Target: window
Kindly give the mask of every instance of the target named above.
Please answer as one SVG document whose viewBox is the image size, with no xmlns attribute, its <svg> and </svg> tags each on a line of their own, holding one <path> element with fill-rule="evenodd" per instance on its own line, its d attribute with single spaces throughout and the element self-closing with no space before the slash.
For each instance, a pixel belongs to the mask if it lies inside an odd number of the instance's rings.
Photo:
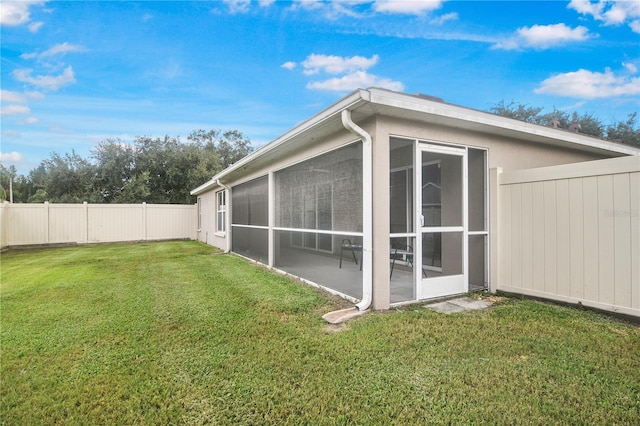
<svg viewBox="0 0 640 426">
<path fill-rule="evenodd" d="M 226 192 L 223 190 L 216 193 L 216 202 L 217 220 L 216 231 L 223 234 L 226 230 L 226 222 L 225 218 L 226 214 Z"/>
</svg>

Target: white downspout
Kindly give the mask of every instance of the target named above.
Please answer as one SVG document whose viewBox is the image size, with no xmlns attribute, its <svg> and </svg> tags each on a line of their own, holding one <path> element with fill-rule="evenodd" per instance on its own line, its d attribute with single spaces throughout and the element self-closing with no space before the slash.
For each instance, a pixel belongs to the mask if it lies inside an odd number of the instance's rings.
<svg viewBox="0 0 640 426">
<path fill-rule="evenodd" d="M 225 200 L 227 209 L 226 210 L 225 232 L 226 242 L 226 247 L 224 253 L 226 254 L 231 251 L 231 204 L 230 200 L 231 196 L 231 189 L 227 186 L 221 183 L 220 179 L 216 179 L 216 183 L 226 191 Z"/>
<path fill-rule="evenodd" d="M 372 275 L 373 271 L 372 261 L 373 259 L 372 253 L 373 221 L 373 207 L 372 198 L 373 192 L 372 175 L 372 138 L 366 131 L 355 124 L 352 120 L 350 110 L 343 110 L 341 115 L 343 126 L 348 130 L 362 139 L 363 145 L 363 253 L 362 257 L 363 269 L 363 293 L 362 300 L 355 306 L 359 311 L 363 311 L 369 308 L 372 301 L 373 279 Z"/>
</svg>

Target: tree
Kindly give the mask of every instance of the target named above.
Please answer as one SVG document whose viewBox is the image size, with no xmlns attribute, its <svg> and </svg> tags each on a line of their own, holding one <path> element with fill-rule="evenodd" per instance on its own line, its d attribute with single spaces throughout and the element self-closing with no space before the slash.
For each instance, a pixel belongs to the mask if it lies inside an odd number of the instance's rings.
<svg viewBox="0 0 640 426">
<path fill-rule="evenodd" d="M 211 130 L 207 131 L 200 129 L 191 133 L 188 137 L 189 140 L 202 145 L 216 152 L 219 158 L 221 170 L 227 168 L 252 152 L 251 143 L 249 139 L 245 139 L 241 132 L 233 130 L 222 133 L 216 130 Z"/>
<path fill-rule="evenodd" d="M 538 118 L 539 115 L 543 108 L 535 107 L 531 107 L 525 104 L 517 104 L 513 101 L 506 105 L 504 99 L 488 110 L 497 115 L 535 124 L 540 124 Z"/>
<path fill-rule="evenodd" d="M 86 201 L 93 203 L 160 203 L 191 204 L 196 200 L 190 194 L 190 190 L 208 180 L 222 169 L 234 163 L 252 151 L 250 142 L 238 131 L 200 130 L 191 133 L 186 143 L 172 136 L 157 137 L 141 136 L 129 144 L 117 139 L 106 139 L 91 150 L 90 159 L 81 158 L 75 151 L 62 155 L 54 152 L 36 168 L 30 171 L 29 176 L 14 178 L 14 201 L 20 195 L 18 202 L 41 202 L 74 203 Z M 4 195 L 10 170 L 0 165 L 0 195 Z"/>
<path fill-rule="evenodd" d="M 12 181 L 15 177 L 17 173 L 15 166 L 12 165 L 7 168 L 0 163 L 0 195 L 1 199 L 9 201 L 11 196 L 10 191 L 12 185 Z M 14 193 L 14 202 L 15 200 L 15 191 Z"/>
<path fill-rule="evenodd" d="M 523 104 L 518 104 L 514 102 L 507 104 L 502 100 L 493 107 L 489 111 L 495 114 L 536 124 L 543 125 L 569 130 L 574 126 L 580 125 L 577 128 L 580 133 L 607 140 L 640 146 L 640 129 L 636 124 L 636 113 L 630 114 L 627 120 L 623 122 L 619 122 L 605 128 L 604 124 L 592 114 L 586 113 L 580 115 L 576 112 L 568 113 L 555 108 L 551 113 L 541 114 L 543 108 L 533 107 Z"/>
<path fill-rule="evenodd" d="M 123 198 L 129 198 L 128 195 L 124 197 L 123 193 L 134 178 L 133 174 L 135 165 L 135 147 L 124 143 L 118 139 L 106 139 L 92 150 L 91 157 L 96 161 L 96 175 L 94 185 L 103 198 L 105 203 L 118 202 Z"/>
<path fill-rule="evenodd" d="M 42 161 L 35 174 L 39 180 L 35 184 L 39 189 L 43 189 L 47 195 L 48 201 L 62 203 L 77 203 L 85 201 L 94 202 L 102 202 L 101 198 L 94 188 L 95 176 L 95 166 L 72 150 L 71 154 L 68 153 L 63 156 L 56 153 L 52 153 L 50 158 Z"/>
<path fill-rule="evenodd" d="M 626 121 L 620 121 L 611 126 L 608 126 L 606 131 L 608 139 L 614 141 L 621 143 L 640 147 L 640 126 L 636 123 L 637 113 L 630 113 Z"/>
</svg>

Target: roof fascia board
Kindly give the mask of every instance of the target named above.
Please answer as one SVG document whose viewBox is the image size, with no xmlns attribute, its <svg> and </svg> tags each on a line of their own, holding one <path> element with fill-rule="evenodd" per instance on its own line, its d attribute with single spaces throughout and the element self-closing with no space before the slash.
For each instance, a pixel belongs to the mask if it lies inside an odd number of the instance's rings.
<svg viewBox="0 0 640 426">
<path fill-rule="evenodd" d="M 640 151 L 636 148 L 570 132 L 528 123 L 484 112 L 445 103 L 422 99 L 417 97 L 400 93 L 387 91 L 383 89 L 370 88 L 370 103 L 391 107 L 410 110 L 450 119 L 473 123 L 484 126 L 495 127 L 522 134 L 553 140 L 560 143 L 570 143 L 625 155 L 640 155 Z"/>
</svg>

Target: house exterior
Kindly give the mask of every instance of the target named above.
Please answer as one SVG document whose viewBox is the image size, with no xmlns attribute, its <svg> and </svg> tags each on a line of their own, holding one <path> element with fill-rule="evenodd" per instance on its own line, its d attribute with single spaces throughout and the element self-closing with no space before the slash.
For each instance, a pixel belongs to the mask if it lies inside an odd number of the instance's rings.
<svg viewBox="0 0 640 426">
<path fill-rule="evenodd" d="M 493 209 L 490 170 L 516 171 L 640 154 L 638 149 L 555 128 L 535 125 L 445 103 L 430 97 L 374 88 L 357 90 L 220 173 L 190 193 L 198 197 L 198 240 L 233 252 L 292 275 L 354 301 L 359 309 L 386 309 L 396 305 L 490 288 L 493 277 L 490 267 L 497 264 L 497 239 L 491 226 L 497 214 Z"/>
</svg>

